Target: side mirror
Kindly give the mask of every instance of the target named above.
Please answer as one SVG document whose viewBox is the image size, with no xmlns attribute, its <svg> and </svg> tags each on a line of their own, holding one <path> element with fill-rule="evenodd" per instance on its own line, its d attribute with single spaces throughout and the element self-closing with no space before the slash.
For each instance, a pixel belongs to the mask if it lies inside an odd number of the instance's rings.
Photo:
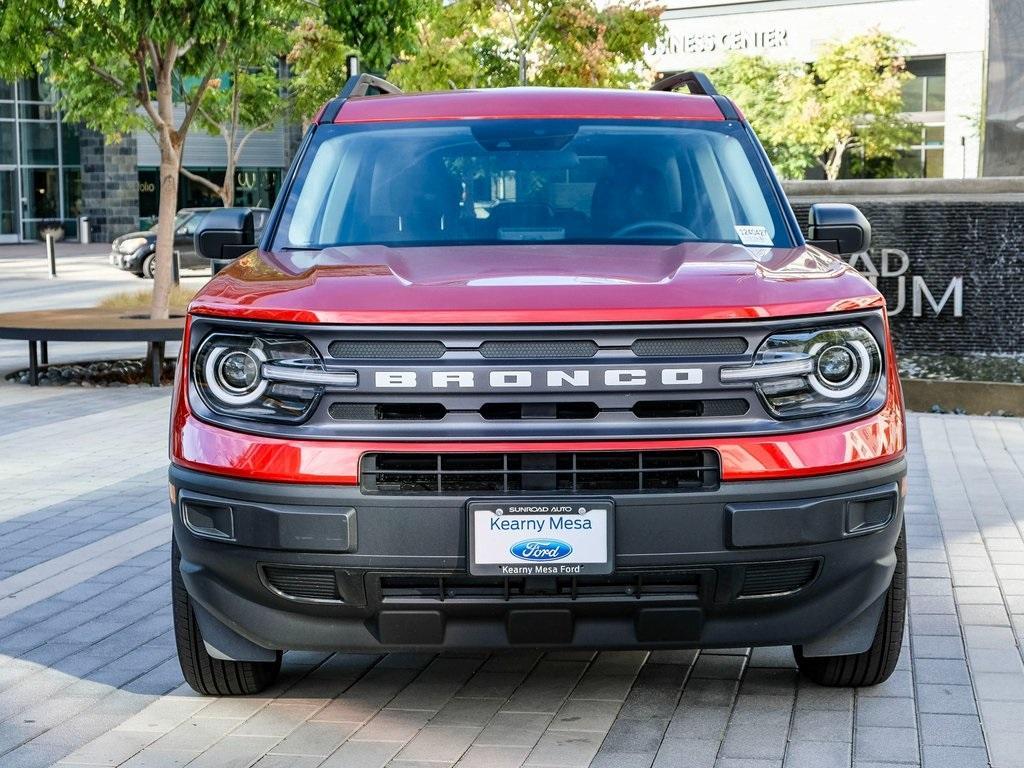
<svg viewBox="0 0 1024 768">
<path fill-rule="evenodd" d="M 847 255 L 865 251 L 870 247 L 871 237 L 871 225 L 859 209 L 852 205 L 840 203 L 819 203 L 811 206 L 808 215 L 808 243 L 838 255 Z"/>
<path fill-rule="evenodd" d="M 216 261 L 232 260 L 248 252 L 256 247 L 256 237 L 253 211 L 248 208 L 224 208 L 212 211 L 204 217 L 195 231 L 194 240 L 196 253 L 205 258 Z"/>
</svg>

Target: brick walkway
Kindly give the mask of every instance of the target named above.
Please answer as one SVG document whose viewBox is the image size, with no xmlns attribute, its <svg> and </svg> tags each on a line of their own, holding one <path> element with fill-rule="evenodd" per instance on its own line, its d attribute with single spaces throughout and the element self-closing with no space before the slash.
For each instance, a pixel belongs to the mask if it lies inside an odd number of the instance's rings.
<svg viewBox="0 0 1024 768">
<path fill-rule="evenodd" d="M 0 767 L 53 765 L 358 767 L 589 766 L 596 768 L 810 767 L 908 765 L 956 768 L 1023 766 L 1024 674 L 1019 644 L 1024 628 L 1024 421 L 921 415 L 912 419 L 911 500 L 907 514 L 911 565 L 910 635 L 899 670 L 885 686 L 855 691 L 820 689 L 798 678 L 788 649 L 655 653 L 570 653 L 446 656 L 285 654 L 283 681 L 262 698 L 203 700 L 182 685 L 170 631 L 165 436 L 169 395 L 149 389 L 42 391 L 0 386 Z"/>
</svg>

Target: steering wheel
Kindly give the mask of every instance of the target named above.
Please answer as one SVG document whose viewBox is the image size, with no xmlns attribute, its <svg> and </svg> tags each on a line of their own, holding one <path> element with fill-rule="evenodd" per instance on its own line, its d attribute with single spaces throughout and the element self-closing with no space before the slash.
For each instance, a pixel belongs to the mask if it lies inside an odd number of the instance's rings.
<svg viewBox="0 0 1024 768">
<path fill-rule="evenodd" d="M 681 235 L 685 238 L 694 240 L 699 239 L 693 231 L 681 225 L 674 222 L 662 220 L 647 220 L 625 225 L 611 235 L 616 238 L 636 234 L 648 230 L 658 230 L 669 231 L 675 234 Z"/>
</svg>

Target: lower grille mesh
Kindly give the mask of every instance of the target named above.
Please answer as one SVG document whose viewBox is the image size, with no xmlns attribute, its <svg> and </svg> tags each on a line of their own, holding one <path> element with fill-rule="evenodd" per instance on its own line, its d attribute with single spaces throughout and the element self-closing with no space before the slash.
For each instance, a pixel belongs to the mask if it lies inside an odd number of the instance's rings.
<svg viewBox="0 0 1024 768">
<path fill-rule="evenodd" d="M 571 494 L 600 493 L 665 493 L 712 490 L 718 487 L 720 464 L 717 452 L 700 450 L 658 451 L 528 453 L 366 454 L 361 463 L 361 488 L 364 493 L 401 495 L 485 493 L 516 495 L 527 495 L 548 492 Z"/>
<path fill-rule="evenodd" d="M 574 600 L 587 597 L 630 597 L 675 596 L 680 597 L 697 596 L 700 585 L 700 575 L 695 572 L 656 572 L 640 574 L 620 573 L 607 576 L 561 577 L 550 579 L 532 579 L 501 577 L 443 576 L 385 576 L 380 579 L 379 586 L 382 600 L 421 599 L 443 601 L 465 599 L 493 599 L 514 600 L 518 598 L 548 597 Z"/>
<path fill-rule="evenodd" d="M 795 591 L 809 584 L 816 575 L 819 565 L 817 560 L 793 561 L 757 564 L 746 567 L 740 597 L 753 597 L 787 593 Z"/>
<path fill-rule="evenodd" d="M 339 592 L 334 570 L 327 568 L 313 568 L 273 565 L 263 565 L 262 569 L 267 584 L 278 592 L 288 597 L 297 599 L 341 602 L 341 596 Z"/>
</svg>

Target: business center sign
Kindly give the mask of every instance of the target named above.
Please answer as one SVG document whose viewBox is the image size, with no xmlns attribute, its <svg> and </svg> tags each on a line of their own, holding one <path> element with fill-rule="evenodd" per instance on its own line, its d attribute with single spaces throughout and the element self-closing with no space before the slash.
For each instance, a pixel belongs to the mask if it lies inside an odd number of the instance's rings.
<svg viewBox="0 0 1024 768">
<path fill-rule="evenodd" d="M 659 54 L 694 54 L 748 52 L 785 48 L 789 46 L 789 30 L 784 28 L 766 28 L 762 29 L 686 32 L 668 35 Z"/>
</svg>

